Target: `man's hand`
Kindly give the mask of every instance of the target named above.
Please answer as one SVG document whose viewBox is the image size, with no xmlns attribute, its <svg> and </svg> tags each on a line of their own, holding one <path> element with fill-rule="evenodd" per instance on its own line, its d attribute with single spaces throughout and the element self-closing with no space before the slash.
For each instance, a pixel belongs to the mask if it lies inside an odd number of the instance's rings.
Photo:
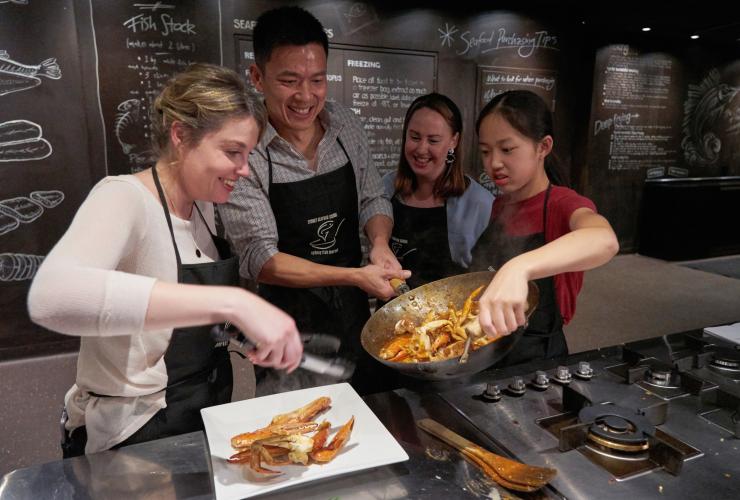
<svg viewBox="0 0 740 500">
<path fill-rule="evenodd" d="M 385 269 L 394 270 L 401 270 L 402 266 L 401 265 L 387 243 L 378 243 L 373 245 L 369 253 L 369 259 L 371 263 Z"/>
<path fill-rule="evenodd" d="M 356 285 L 370 295 L 386 301 L 395 296 L 396 293 L 391 286 L 389 280 L 392 278 L 406 279 L 411 276 L 411 272 L 407 270 L 397 269 L 386 269 L 374 264 L 370 264 L 358 269 L 357 280 Z"/>
</svg>

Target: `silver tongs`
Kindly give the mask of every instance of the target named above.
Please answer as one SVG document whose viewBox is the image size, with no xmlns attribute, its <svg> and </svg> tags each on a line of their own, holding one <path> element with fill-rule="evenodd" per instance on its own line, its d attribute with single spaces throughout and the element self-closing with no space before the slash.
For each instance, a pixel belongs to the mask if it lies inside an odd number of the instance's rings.
<svg viewBox="0 0 740 500">
<path fill-rule="evenodd" d="M 350 360 L 336 356 L 327 358 L 305 351 L 308 350 L 325 354 L 336 354 L 339 349 L 341 342 L 338 338 L 330 335 L 315 333 L 302 333 L 300 336 L 304 346 L 304 350 L 299 368 L 316 373 L 325 375 L 342 380 L 349 379 L 355 371 L 355 364 Z M 240 348 L 254 349 L 255 345 L 239 330 L 233 325 L 228 322 L 222 325 L 215 325 L 211 330 L 211 337 L 216 342 L 228 342 Z"/>
</svg>

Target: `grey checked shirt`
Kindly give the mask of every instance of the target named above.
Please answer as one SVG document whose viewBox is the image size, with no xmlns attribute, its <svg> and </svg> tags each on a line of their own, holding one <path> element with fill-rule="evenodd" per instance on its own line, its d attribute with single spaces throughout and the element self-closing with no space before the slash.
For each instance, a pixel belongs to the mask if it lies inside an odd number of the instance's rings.
<svg viewBox="0 0 740 500">
<path fill-rule="evenodd" d="M 278 252 L 278 234 L 275 220 L 269 201 L 269 177 L 266 149 L 269 145 L 273 169 L 273 183 L 295 182 L 328 173 L 344 166 L 348 159 L 338 142 L 339 137 L 350 158 L 354 170 L 358 195 L 359 232 L 374 215 L 385 215 L 392 219 L 392 205 L 385 195 L 379 174 L 373 162 L 366 136 L 361 124 L 352 111 L 336 103 L 327 102 L 319 117 L 325 131 L 317 149 L 318 166 L 315 172 L 308 168 L 306 159 L 288 142 L 279 136 L 273 126 L 268 124 L 261 140 L 249 157 L 250 175 L 239 180 L 228 202 L 218 207 L 227 236 L 236 254 L 240 256 L 240 274 L 247 279 L 256 279 L 265 263 Z"/>
</svg>

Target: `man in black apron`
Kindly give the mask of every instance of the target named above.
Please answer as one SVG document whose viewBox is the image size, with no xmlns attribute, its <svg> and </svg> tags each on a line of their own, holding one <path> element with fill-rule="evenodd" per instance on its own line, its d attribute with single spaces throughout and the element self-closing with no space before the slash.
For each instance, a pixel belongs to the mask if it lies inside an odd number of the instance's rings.
<svg viewBox="0 0 740 500">
<path fill-rule="evenodd" d="M 145 425 L 124 441 L 113 447 L 114 448 L 204 429 L 200 413 L 202 408 L 230 402 L 231 398 L 233 379 L 231 363 L 226 345 L 214 343 L 210 332 L 213 325 L 183 328 L 175 328 L 164 356 L 168 379 L 165 395 L 166 407 L 158 411 Z M 188 284 L 238 286 L 238 258 L 231 255 L 227 241 L 210 233 L 221 260 L 207 263 L 183 264 L 176 243 L 167 202 L 155 167 L 152 173 L 173 243 L 178 272 L 178 283 Z M 62 443 L 63 459 L 83 455 L 87 439 L 85 426 L 66 433 L 66 440 Z M 206 226 L 211 231 L 196 204 L 193 205 Z M 116 397 L 102 394 L 91 394 L 97 397 Z"/>
<path fill-rule="evenodd" d="M 278 232 L 278 251 L 321 264 L 342 267 L 359 267 L 363 258 L 358 230 L 359 224 L 355 175 L 348 154 L 346 164 L 337 170 L 301 181 L 277 184 L 273 182 L 273 167 L 268 147 L 267 152 L 269 175 L 269 197 Z M 299 288 L 260 284 L 259 292 L 264 298 L 287 312 L 294 318 L 299 331 L 329 334 L 342 340 L 339 356 L 357 361 L 362 353 L 359 335 L 369 316 L 368 296 L 362 289 L 348 286 L 334 286 Z M 300 371 L 290 375 L 269 369 L 258 369 L 260 378 L 274 379 L 269 389 L 266 381 L 260 388 L 260 393 L 331 383 L 334 379 Z"/>
<path fill-rule="evenodd" d="M 250 160 L 253 175 L 240 181 L 227 204 L 219 208 L 229 240 L 242 257 L 241 276 L 259 281 L 259 294 L 293 316 L 300 332 L 333 335 L 341 339 L 340 355 L 360 362 L 352 383 L 359 392 L 373 391 L 372 364 L 360 346 L 360 333 L 369 316 L 368 293 L 386 299 L 395 294 L 387 280 L 392 277 L 407 278 L 388 245 L 392 224 L 392 207 L 384 197 L 380 178 L 375 168 L 362 126 L 352 112 L 334 103 L 326 103 L 328 40 L 321 24 L 308 12 L 298 7 L 281 7 L 260 15 L 254 30 L 255 64 L 250 67 L 251 82 L 263 93 L 270 123 Z M 332 383 L 337 381 L 300 370 L 289 375 L 272 370 L 258 370 L 258 395 Z M 362 256 L 359 232 L 365 230 L 371 243 L 370 265 L 361 268 Z"/>
<path fill-rule="evenodd" d="M 496 365 L 496 367 L 510 366 L 536 359 L 548 359 L 566 356 L 569 352 L 563 331 L 563 321 L 555 293 L 554 276 L 535 280 L 539 290 L 539 304 L 528 320 L 524 333 L 511 352 Z M 540 247 L 546 244 L 545 234 L 547 223 L 549 194 L 551 188 L 549 184 L 545 194 L 542 215 L 542 232 L 521 236 L 511 236 L 506 234 L 504 226 L 501 222 L 496 221 L 489 225 L 479 239 L 472 253 L 473 259 L 471 270 L 480 271 L 490 268 L 498 269 L 513 257 Z"/>
</svg>

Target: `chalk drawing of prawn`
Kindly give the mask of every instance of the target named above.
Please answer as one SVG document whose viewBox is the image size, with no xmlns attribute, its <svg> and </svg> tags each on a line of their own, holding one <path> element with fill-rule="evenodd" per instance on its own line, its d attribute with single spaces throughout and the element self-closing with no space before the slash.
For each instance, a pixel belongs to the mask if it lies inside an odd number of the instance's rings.
<svg viewBox="0 0 740 500">
<path fill-rule="evenodd" d="M 684 136 L 681 143 L 687 163 L 693 166 L 708 166 L 717 163 L 722 147 L 722 140 L 717 134 L 721 118 L 729 111 L 728 107 L 740 90 L 740 88 L 720 82 L 720 72 L 715 68 L 710 71 L 699 85 L 689 84 L 688 97 L 684 105 L 683 132 Z"/>
<path fill-rule="evenodd" d="M 55 80 L 60 79 L 62 75 L 61 70 L 55 58 L 50 58 L 43 61 L 37 65 L 26 65 L 10 59 L 8 52 L 4 50 L 0 50 L 0 96 L 33 88 L 41 84 L 41 76 Z"/>
</svg>

